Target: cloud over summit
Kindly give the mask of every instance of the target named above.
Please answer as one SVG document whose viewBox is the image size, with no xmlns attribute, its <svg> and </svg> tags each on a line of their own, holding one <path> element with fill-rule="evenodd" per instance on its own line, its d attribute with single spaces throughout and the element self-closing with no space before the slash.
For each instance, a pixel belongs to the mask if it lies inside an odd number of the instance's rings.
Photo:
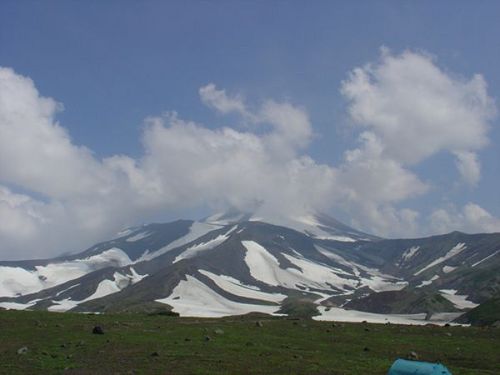
<svg viewBox="0 0 500 375">
<path fill-rule="evenodd" d="M 201 102 L 222 115 L 235 114 L 250 125 L 243 130 L 227 127 L 209 127 L 184 119 L 174 112 L 146 119 L 142 135 L 143 155 L 135 159 L 124 154 L 99 159 L 87 148 L 76 144 L 56 118 L 63 105 L 38 93 L 33 81 L 7 68 L 0 68 L 0 244 L 0 259 L 54 255 L 86 245 L 107 237 L 121 227 L 147 221 L 161 212 L 206 207 L 217 209 L 235 208 L 247 211 L 258 210 L 266 216 L 297 215 L 312 211 L 342 210 L 351 216 L 354 224 L 382 235 L 420 234 L 429 232 L 429 223 L 440 229 L 500 230 L 500 222 L 484 209 L 471 203 L 454 215 L 448 207 L 428 214 L 403 207 L 406 200 L 423 195 L 431 189 L 433 183 L 424 180 L 411 168 L 439 152 L 451 153 L 462 179 L 472 186 L 480 180 L 480 161 L 478 153 L 487 143 L 489 123 L 495 114 L 495 104 L 487 94 L 485 79 L 477 75 L 468 80 L 455 78 L 438 67 L 428 55 L 407 51 L 399 55 L 384 51 L 378 62 L 353 69 L 340 87 L 349 104 L 348 111 L 356 128 L 360 130 L 357 143 L 346 148 L 344 160 L 337 166 L 317 163 L 306 151 L 314 144 L 314 130 L 307 111 L 290 103 L 266 100 L 259 106 L 250 108 L 240 94 L 231 95 L 211 83 L 198 89 Z"/>
</svg>

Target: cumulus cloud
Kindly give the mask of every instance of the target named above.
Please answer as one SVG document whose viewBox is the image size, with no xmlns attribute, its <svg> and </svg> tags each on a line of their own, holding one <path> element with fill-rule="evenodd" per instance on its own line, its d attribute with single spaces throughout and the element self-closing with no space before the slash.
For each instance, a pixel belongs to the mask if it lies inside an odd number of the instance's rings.
<svg viewBox="0 0 500 375">
<path fill-rule="evenodd" d="M 446 208 L 441 208 L 433 211 L 430 217 L 430 225 L 429 232 L 436 234 L 449 232 L 455 230 L 471 233 L 484 232 L 500 232 L 500 219 L 496 218 L 483 208 L 476 204 L 472 203 L 469 203 L 460 209 L 453 206 Z"/>
<path fill-rule="evenodd" d="M 146 119 L 142 135 L 143 155 L 135 159 L 123 154 L 98 159 L 88 148 L 76 144 L 55 118 L 63 108 L 56 100 L 41 96 L 32 80 L 6 68 L 0 69 L 0 259 L 49 256 L 81 248 L 107 238 L 123 226 L 146 222 L 162 212 L 210 207 L 217 210 L 230 208 L 255 212 L 269 218 L 303 214 L 312 211 L 340 210 L 350 215 L 355 226 L 380 235 L 416 235 L 426 231 L 460 229 L 484 231 L 498 230 L 498 220 L 479 206 L 471 203 L 462 210 L 438 209 L 429 216 L 403 206 L 406 202 L 431 190 L 432 182 L 426 181 L 412 170 L 413 166 L 439 152 L 451 152 L 462 178 L 473 187 L 480 179 L 479 151 L 487 142 L 488 121 L 496 111 L 481 75 L 468 80 L 454 78 L 442 70 L 426 55 L 409 52 L 394 56 L 385 50 L 379 62 L 353 70 L 342 86 L 342 92 L 349 101 L 349 112 L 359 133 L 357 143 L 346 151 L 340 164 L 335 166 L 318 163 L 306 153 L 313 140 L 314 130 L 306 110 L 288 102 L 265 100 L 258 106 L 249 107 L 241 95 L 230 95 L 211 83 L 199 89 L 201 102 L 221 114 L 236 114 L 249 125 L 242 130 L 226 127 L 209 127 L 181 118 L 175 111 Z M 425 221 L 433 223 L 431 230 Z"/>
<path fill-rule="evenodd" d="M 488 96 L 486 82 L 479 73 L 468 79 L 452 76 L 438 67 L 429 55 L 408 51 L 395 55 L 383 48 L 380 61 L 353 70 L 342 84 L 341 92 L 349 100 L 349 112 L 354 123 L 377 135 L 384 142 L 384 155 L 407 165 L 413 165 L 441 151 L 447 151 L 456 155 L 459 170 L 466 181 L 473 184 L 477 183 L 479 162 L 473 153 L 486 145 L 488 141 L 487 135 L 490 120 L 496 115 L 494 100 Z"/>
<path fill-rule="evenodd" d="M 335 189 L 335 169 L 325 165 L 320 165 L 302 152 L 311 140 L 312 129 L 307 112 L 288 103 L 266 101 L 251 115 L 256 125 L 264 127 L 255 133 L 239 131 L 229 128 L 212 129 L 182 119 L 174 112 L 146 120 L 143 136 L 144 155 L 137 160 L 121 154 L 100 160 L 90 150 L 74 144 L 65 130 L 54 119 L 61 107 L 54 99 L 42 97 L 30 79 L 17 74 L 13 70 L 3 68 L 0 72 L 0 235 L 2 239 L 0 258 L 42 255 L 53 255 L 91 243 L 126 225 L 148 220 L 154 214 L 171 209 L 207 206 L 222 209 L 229 207 L 250 211 L 298 213 L 322 208 Z M 203 101 L 221 111 L 239 111 L 248 113 L 243 102 L 223 94 L 206 99 L 217 90 L 209 85 L 200 91 Z M 9 186 L 29 193 L 17 194 Z"/>
<path fill-rule="evenodd" d="M 199 94 L 201 99 L 203 103 L 209 107 L 214 109 L 219 112 L 223 114 L 227 114 L 233 112 L 243 115 L 250 118 L 253 117 L 247 110 L 244 102 L 242 96 L 233 96 L 231 97 L 227 95 L 225 90 L 221 90 L 217 89 L 215 84 L 210 83 L 199 89 Z"/>
<path fill-rule="evenodd" d="M 432 184 L 423 181 L 411 171 L 412 167 L 440 152 L 447 152 L 455 157 L 457 169 L 463 181 L 472 187 L 479 183 L 481 171 L 481 166 L 477 152 L 488 143 L 487 133 L 490 127 L 490 122 L 496 114 L 495 101 L 488 96 L 486 83 L 483 77 L 477 74 L 469 79 L 454 76 L 439 68 L 432 57 L 427 54 L 408 51 L 395 55 L 383 47 L 379 61 L 352 70 L 341 86 L 341 92 L 348 102 L 348 112 L 355 127 L 363 130 L 359 137 L 361 146 L 347 152 L 340 178 L 351 191 L 350 212 L 356 207 L 357 214 L 352 215 L 361 226 L 385 235 L 394 235 L 395 227 L 398 234 L 416 235 L 422 233 L 422 227 L 413 224 L 417 215 L 408 215 L 408 211 L 403 208 L 398 210 L 396 203 L 418 196 L 430 190 Z M 403 226 L 399 225 L 402 216 L 409 218 Z"/>
</svg>

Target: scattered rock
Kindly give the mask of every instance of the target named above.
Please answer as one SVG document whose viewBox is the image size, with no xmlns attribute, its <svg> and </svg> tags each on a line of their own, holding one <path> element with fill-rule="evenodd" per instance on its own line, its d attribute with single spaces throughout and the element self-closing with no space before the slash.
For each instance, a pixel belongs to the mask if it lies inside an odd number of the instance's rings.
<svg viewBox="0 0 500 375">
<path fill-rule="evenodd" d="M 407 358 L 410 360 L 419 360 L 419 356 L 418 355 L 415 351 L 411 351 L 408 355 Z"/>
<path fill-rule="evenodd" d="M 452 333 L 448 332 L 446 332 L 445 335 L 451 337 L 452 335 Z"/>
<path fill-rule="evenodd" d="M 302 359 L 303 357 L 299 355 L 295 354 L 293 356 L 294 359 Z"/>
<path fill-rule="evenodd" d="M 156 350 L 155 352 L 151 353 L 151 357 L 159 357 L 160 356 L 158 352 Z"/>
<path fill-rule="evenodd" d="M 263 325 L 262 321 L 257 321 L 256 324 L 257 327 L 263 327 Z"/>
<path fill-rule="evenodd" d="M 85 341 L 83 340 L 79 341 L 76 345 L 78 347 L 84 346 L 85 345 Z"/>
<path fill-rule="evenodd" d="M 364 347 L 363 351 L 367 352 L 371 350 L 367 347 Z"/>
<path fill-rule="evenodd" d="M 100 334 L 100 335 L 104 334 L 104 331 L 102 327 L 100 326 L 95 326 L 92 331 L 93 334 Z"/>
<path fill-rule="evenodd" d="M 225 332 L 221 329 L 215 329 L 214 332 L 214 334 L 219 335 L 223 335 L 224 333 Z"/>
<path fill-rule="evenodd" d="M 189 338 L 185 338 L 184 341 L 187 342 L 191 341 L 191 339 Z"/>
<path fill-rule="evenodd" d="M 206 340 L 207 342 L 212 340 L 213 339 L 209 336 L 205 336 L 204 338 L 205 342 Z"/>
<path fill-rule="evenodd" d="M 446 327 L 450 327 L 450 325 L 451 324 L 447 323 L 443 326 Z"/>
<path fill-rule="evenodd" d="M 22 347 L 17 350 L 17 354 L 20 355 L 22 355 L 27 354 L 28 350 L 28 347 L 24 346 Z"/>
<path fill-rule="evenodd" d="M 500 320 L 497 321 L 492 324 L 492 327 L 496 328 L 500 328 Z"/>
<path fill-rule="evenodd" d="M 365 328 L 364 330 L 365 332 L 369 332 L 371 330 L 369 328 Z"/>
</svg>

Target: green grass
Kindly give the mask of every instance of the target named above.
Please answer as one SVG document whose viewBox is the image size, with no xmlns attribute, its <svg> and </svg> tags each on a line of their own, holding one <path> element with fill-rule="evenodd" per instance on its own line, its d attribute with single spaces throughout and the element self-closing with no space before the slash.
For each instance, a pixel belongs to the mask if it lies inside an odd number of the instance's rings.
<svg viewBox="0 0 500 375">
<path fill-rule="evenodd" d="M 488 328 L 396 326 L 390 325 L 326 323 L 307 320 L 297 320 L 243 317 L 220 319 L 189 319 L 158 315 L 130 314 L 85 315 L 79 314 L 18 311 L 0 311 L 0 374 L 272 374 L 374 374 L 385 374 L 393 361 L 399 357 L 405 357 L 411 351 L 416 351 L 422 360 L 443 362 L 455 375 L 500 374 L 500 364 L 500 329 Z M 93 325 L 102 325 L 105 335 L 92 335 Z M 17 350 L 26 345 L 29 349 L 28 354 L 17 354 Z M 215 334 L 216 329 L 222 329 L 224 334 Z M 257 320 L 262 321 L 263 327 L 256 326 Z M 205 336 L 211 336 L 211 341 L 205 341 Z M 154 351 L 159 356 L 151 356 Z"/>
</svg>

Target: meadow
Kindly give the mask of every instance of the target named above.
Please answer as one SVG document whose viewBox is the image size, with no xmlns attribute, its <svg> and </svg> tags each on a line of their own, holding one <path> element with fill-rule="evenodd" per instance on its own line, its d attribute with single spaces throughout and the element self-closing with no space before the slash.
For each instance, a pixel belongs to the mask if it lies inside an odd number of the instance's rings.
<svg viewBox="0 0 500 375">
<path fill-rule="evenodd" d="M 348 375 L 385 374 L 393 361 L 398 358 L 405 358 L 414 351 L 421 360 L 442 362 L 456 375 L 500 374 L 500 328 L 417 326 L 386 324 L 319 322 L 307 319 L 276 318 L 254 315 L 217 319 L 182 318 L 158 314 L 106 314 L 102 315 L 32 311 L 0 311 L 0 374 L 246 374 L 319 374 Z M 92 330 L 98 325 L 104 333 L 95 335 Z"/>
</svg>

